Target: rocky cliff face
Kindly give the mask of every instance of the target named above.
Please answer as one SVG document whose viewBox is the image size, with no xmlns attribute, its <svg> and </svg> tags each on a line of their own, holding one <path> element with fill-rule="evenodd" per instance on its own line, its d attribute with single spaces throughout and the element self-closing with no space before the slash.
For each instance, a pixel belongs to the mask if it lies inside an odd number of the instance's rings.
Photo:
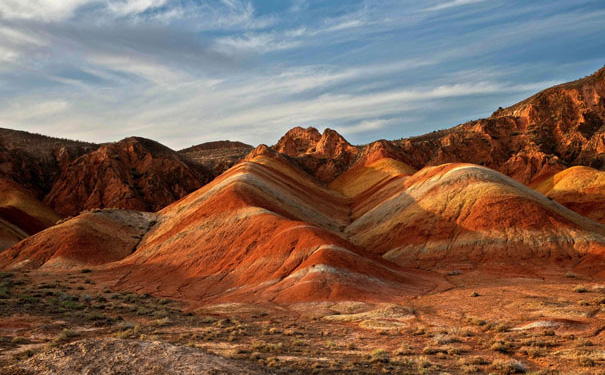
<svg viewBox="0 0 605 375">
<path fill-rule="evenodd" d="M 159 143 L 142 138 L 132 137 L 116 143 L 103 145 L 97 150 L 82 156 L 71 162 L 55 183 L 44 201 L 62 215 L 72 215 L 86 209 L 113 207 L 144 211 L 155 211 L 199 188 L 210 180 L 211 174 L 206 168 L 189 160 Z"/>
</svg>

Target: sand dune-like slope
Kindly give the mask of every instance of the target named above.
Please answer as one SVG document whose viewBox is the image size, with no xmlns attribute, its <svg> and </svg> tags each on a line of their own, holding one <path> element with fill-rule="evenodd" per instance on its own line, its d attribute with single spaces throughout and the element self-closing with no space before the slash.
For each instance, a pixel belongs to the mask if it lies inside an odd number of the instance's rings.
<svg viewBox="0 0 605 375">
<path fill-rule="evenodd" d="M 117 261 L 132 253 L 154 220 L 156 214 L 132 211 L 109 209 L 90 212 L 85 212 L 78 216 L 48 229 L 26 239 L 14 246 L 0 253 L 0 267 L 5 269 L 28 268 L 68 268 L 98 265 Z"/>
<path fill-rule="evenodd" d="M 17 243 L 30 235 L 34 234 L 55 224 L 60 218 L 53 210 L 39 201 L 27 191 L 11 181 L 0 179 L 0 251 Z"/>
<path fill-rule="evenodd" d="M 349 223 L 349 209 L 347 200 L 340 195 L 318 186 L 304 174 L 278 157 L 269 156 L 261 153 L 236 166 L 204 188 L 161 211 L 159 222 L 148 234 L 133 255 L 123 260 L 120 265 L 131 272 L 123 282 L 128 287 L 161 292 L 187 299 L 207 299 L 290 302 L 313 300 L 365 299 L 372 300 L 390 299 L 431 289 L 436 286 L 427 276 L 402 269 L 375 256 L 367 256 L 362 249 L 349 243 L 339 231 Z M 150 281 L 146 274 L 150 268 L 158 268 L 158 274 L 168 274 Z"/>
<path fill-rule="evenodd" d="M 366 211 L 345 229 L 349 239 L 369 252 L 380 255 L 398 264 L 415 265 L 426 267 L 450 267 L 454 264 L 474 266 L 487 264 L 491 266 L 519 264 L 562 263 L 570 264 L 579 260 L 584 255 L 600 251 L 605 245 L 605 227 L 583 217 L 519 183 L 491 169 L 469 164 L 446 164 L 441 166 L 425 168 L 403 181 L 398 181 L 399 191 L 388 184 L 374 192 L 379 195 L 383 189 L 389 189 L 388 197 L 379 204 Z"/>
<path fill-rule="evenodd" d="M 549 197 L 568 208 L 584 216 L 605 225 L 605 172 L 588 167 L 577 166 L 569 168 L 550 177 L 535 187 L 536 190 Z"/>
</svg>

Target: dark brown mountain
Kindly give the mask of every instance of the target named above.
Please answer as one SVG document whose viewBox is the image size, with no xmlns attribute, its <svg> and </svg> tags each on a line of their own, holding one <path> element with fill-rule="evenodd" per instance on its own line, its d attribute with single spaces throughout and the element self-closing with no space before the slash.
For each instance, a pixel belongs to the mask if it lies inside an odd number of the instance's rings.
<svg viewBox="0 0 605 375">
<path fill-rule="evenodd" d="M 22 131 L 0 128 L 0 177 L 14 181 L 31 192 L 35 196 L 41 199 L 50 191 L 55 181 L 71 161 L 82 155 L 98 148 L 96 144 L 49 137 Z"/>
<path fill-rule="evenodd" d="M 219 175 L 244 158 L 249 152 L 253 150 L 253 147 L 245 143 L 234 141 L 223 140 L 219 141 L 209 142 L 193 146 L 179 151 L 180 154 L 184 155 L 198 163 L 204 166 L 212 172 L 215 177 Z"/>
</svg>

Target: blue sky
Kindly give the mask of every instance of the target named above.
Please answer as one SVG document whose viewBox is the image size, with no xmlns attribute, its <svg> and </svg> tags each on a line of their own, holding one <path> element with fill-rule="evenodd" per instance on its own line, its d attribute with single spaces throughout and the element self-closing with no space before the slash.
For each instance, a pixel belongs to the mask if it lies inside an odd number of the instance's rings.
<svg viewBox="0 0 605 375">
<path fill-rule="evenodd" d="M 211 140 L 232 139 L 254 144 L 275 142 L 284 132 L 296 125 L 334 128 L 354 143 L 359 144 L 382 138 L 393 139 L 421 134 L 489 115 L 500 106 L 506 107 L 542 89 L 590 74 L 605 65 L 605 1 L 443 0 L 415 1 L 209 0 L 0 0 L 0 126 L 95 142 L 115 141 L 133 134 L 154 139 L 176 149 Z"/>
</svg>

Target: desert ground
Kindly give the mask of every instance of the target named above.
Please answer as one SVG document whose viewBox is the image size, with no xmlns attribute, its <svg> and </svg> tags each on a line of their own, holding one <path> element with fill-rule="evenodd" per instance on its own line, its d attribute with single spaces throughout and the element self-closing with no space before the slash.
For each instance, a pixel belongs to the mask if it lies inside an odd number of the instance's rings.
<svg viewBox="0 0 605 375">
<path fill-rule="evenodd" d="M 458 374 L 605 374 L 605 286 L 592 279 L 569 272 L 540 278 L 531 275 L 504 278 L 455 269 L 439 276 L 450 286 L 392 303 L 365 303 L 346 301 L 314 302 L 287 305 L 226 303 L 197 307 L 191 303 L 111 288 L 105 277 L 93 269 L 79 269 L 68 272 L 22 271 L 1 273 L 0 301 L 0 374 L 126 374 L 135 372 L 153 374 Z"/>
</svg>

